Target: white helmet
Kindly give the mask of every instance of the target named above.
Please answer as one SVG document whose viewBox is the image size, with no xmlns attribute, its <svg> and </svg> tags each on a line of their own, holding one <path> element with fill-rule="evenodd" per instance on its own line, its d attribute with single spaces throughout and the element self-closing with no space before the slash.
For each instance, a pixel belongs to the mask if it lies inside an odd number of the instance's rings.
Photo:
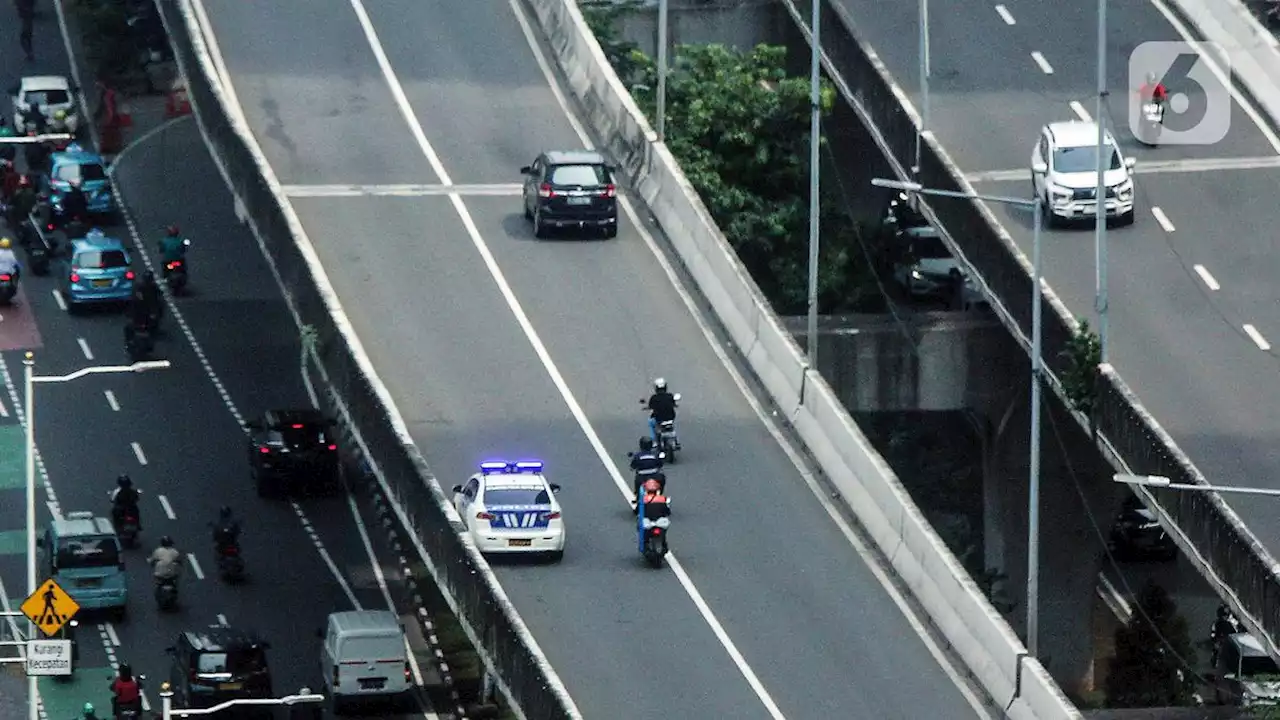
<svg viewBox="0 0 1280 720">
<path fill-rule="evenodd" d="M 667 390 L 667 384 L 665 378 L 658 378 L 654 380 L 654 388 L 656 392 L 661 392 Z"/>
</svg>

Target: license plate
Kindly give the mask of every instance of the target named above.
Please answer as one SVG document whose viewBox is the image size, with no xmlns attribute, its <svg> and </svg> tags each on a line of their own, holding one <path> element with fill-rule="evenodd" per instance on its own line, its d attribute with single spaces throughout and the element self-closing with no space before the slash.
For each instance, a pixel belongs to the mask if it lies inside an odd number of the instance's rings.
<svg viewBox="0 0 1280 720">
<path fill-rule="evenodd" d="M 566 201 L 568 205 L 589 205 L 591 202 L 591 197 L 568 197 Z"/>
<path fill-rule="evenodd" d="M 509 547 L 530 547 L 532 543 L 532 539 L 509 539 L 508 542 Z"/>
<path fill-rule="evenodd" d="M 101 580 L 97 578 L 91 578 L 89 579 L 83 579 L 75 581 L 78 587 L 91 587 L 100 585 Z"/>
<path fill-rule="evenodd" d="M 359 680 L 360 688 L 364 690 L 377 690 L 385 687 L 386 679 L 384 678 L 377 678 L 375 679 L 365 679 Z"/>
<path fill-rule="evenodd" d="M 243 687 L 243 683 L 221 683 L 218 685 L 218 689 L 224 691 L 240 691 Z"/>
<path fill-rule="evenodd" d="M 110 279 L 96 279 L 92 281 L 93 287 L 101 288 L 110 287 L 112 282 Z"/>
</svg>

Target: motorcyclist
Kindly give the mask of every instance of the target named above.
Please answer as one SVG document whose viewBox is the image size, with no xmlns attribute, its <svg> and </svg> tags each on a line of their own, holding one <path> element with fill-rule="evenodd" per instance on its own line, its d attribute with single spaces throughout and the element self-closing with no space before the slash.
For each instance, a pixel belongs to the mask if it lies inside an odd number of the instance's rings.
<svg viewBox="0 0 1280 720">
<path fill-rule="evenodd" d="M 1148 72 L 1144 83 L 1140 88 L 1138 92 L 1140 101 L 1143 102 L 1153 101 L 1159 104 L 1164 104 L 1168 98 L 1168 92 L 1166 87 L 1159 80 L 1157 76 L 1154 72 Z"/>
<path fill-rule="evenodd" d="M 85 220 L 88 215 L 88 201 L 79 180 L 69 182 L 70 187 L 67 192 L 62 195 L 62 215 L 67 220 Z"/>
<path fill-rule="evenodd" d="M 38 201 L 38 196 L 28 175 L 24 174 L 19 176 L 17 189 L 11 202 L 11 227 L 15 227 L 28 220 Z"/>
<path fill-rule="evenodd" d="M 657 526 L 665 528 L 669 527 L 670 506 L 668 498 L 663 495 L 661 484 L 656 480 L 651 479 L 645 482 L 643 487 L 644 493 L 641 499 L 645 509 L 642 526 L 647 529 Z"/>
<path fill-rule="evenodd" d="M 171 537 L 165 536 L 161 538 L 160 545 L 156 548 L 148 559 L 148 563 L 153 566 L 153 578 L 158 585 L 167 582 L 177 583 L 182 571 L 182 557 L 180 552 L 174 548 L 174 543 Z"/>
<path fill-rule="evenodd" d="M 235 519 L 232 510 L 229 506 L 224 506 L 220 509 L 218 519 L 211 524 L 212 530 L 212 538 L 216 548 L 219 552 L 228 547 L 234 547 L 238 544 L 238 540 L 241 530 L 239 521 Z"/>
<path fill-rule="evenodd" d="M 0 176 L 0 193 L 6 203 L 10 201 L 18 191 L 21 175 L 15 167 L 13 162 L 7 161 L 2 162 L 4 172 Z"/>
<path fill-rule="evenodd" d="M 86 702 L 82 707 L 82 714 L 80 715 L 78 720 L 101 720 L 96 714 L 96 711 L 92 703 Z"/>
<path fill-rule="evenodd" d="M 14 251 L 12 249 L 12 241 L 7 237 L 0 237 L 0 274 L 11 274 L 16 282 L 21 273 L 21 266 Z"/>
<path fill-rule="evenodd" d="M 1239 622 L 1226 604 L 1220 604 L 1217 610 L 1216 617 L 1210 633 L 1211 651 L 1211 665 L 1216 666 L 1221 647 L 1228 637 L 1242 631 Z"/>
<path fill-rule="evenodd" d="M 138 529 L 141 530 L 139 506 L 139 493 L 133 485 L 131 478 L 126 474 L 120 474 L 116 480 L 117 486 L 111 494 L 113 522 L 118 526 L 126 515 L 129 514 L 138 519 Z"/>
<path fill-rule="evenodd" d="M 131 301 L 134 323 L 139 329 L 154 330 L 158 324 L 163 310 L 163 296 L 152 272 L 147 270 L 134 286 Z"/>
<path fill-rule="evenodd" d="M 134 678 L 130 665 L 122 662 L 118 668 L 118 675 L 108 687 L 113 695 L 112 700 L 113 714 L 118 718 L 122 710 L 130 709 L 134 710 L 140 714 L 142 710 L 141 701 L 141 690 L 139 682 Z"/>
<path fill-rule="evenodd" d="M 185 260 L 187 248 L 187 244 L 182 236 L 178 225 L 171 225 L 166 228 L 166 235 L 158 242 L 158 247 L 163 263 L 167 264 L 171 262 Z"/>
<path fill-rule="evenodd" d="M 635 489 L 638 495 L 642 483 L 645 479 L 661 475 L 664 463 L 660 454 L 655 448 L 655 443 L 651 437 L 641 437 L 639 441 L 639 451 L 631 455 L 630 467 L 635 474 Z"/>
<path fill-rule="evenodd" d="M 676 410 L 677 404 L 674 396 L 668 389 L 665 379 L 657 378 L 654 382 L 654 391 L 647 403 L 647 408 L 650 412 L 650 418 L 649 423 L 651 435 L 655 441 L 658 439 L 657 424 L 663 422 L 674 421 L 676 417 Z M 680 448 L 679 440 L 675 440 L 676 449 Z"/>
</svg>

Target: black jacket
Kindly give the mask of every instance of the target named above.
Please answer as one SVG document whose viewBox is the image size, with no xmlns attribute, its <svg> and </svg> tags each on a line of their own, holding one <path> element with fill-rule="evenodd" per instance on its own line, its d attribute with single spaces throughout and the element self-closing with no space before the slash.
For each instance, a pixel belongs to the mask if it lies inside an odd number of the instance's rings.
<svg viewBox="0 0 1280 720">
<path fill-rule="evenodd" d="M 220 548 L 229 546 L 233 546 L 237 544 L 240 531 L 240 527 L 239 522 L 233 519 L 221 520 L 213 523 L 213 530 L 212 537 L 216 547 Z"/>
<path fill-rule="evenodd" d="M 673 421 L 676 417 L 676 402 L 673 394 L 669 392 L 656 392 L 649 398 L 648 407 L 654 420 L 660 422 Z"/>
<path fill-rule="evenodd" d="M 137 490 L 132 487 L 127 488 L 118 488 L 113 497 L 113 507 L 124 509 L 138 509 L 139 495 Z"/>
<path fill-rule="evenodd" d="M 661 470 L 663 466 L 663 462 L 656 452 L 650 451 L 636 453 L 631 459 L 630 468 L 637 473 L 650 473 Z"/>
</svg>

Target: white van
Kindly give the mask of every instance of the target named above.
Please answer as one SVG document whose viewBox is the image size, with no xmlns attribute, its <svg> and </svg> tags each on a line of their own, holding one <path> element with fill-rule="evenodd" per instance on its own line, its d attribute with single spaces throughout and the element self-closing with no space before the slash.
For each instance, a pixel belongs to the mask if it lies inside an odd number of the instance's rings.
<svg viewBox="0 0 1280 720">
<path fill-rule="evenodd" d="M 330 613 L 323 636 L 322 672 L 335 712 L 342 706 L 364 700 L 406 700 L 414 685 L 403 628 L 397 615 L 389 611 L 368 610 Z"/>
</svg>

